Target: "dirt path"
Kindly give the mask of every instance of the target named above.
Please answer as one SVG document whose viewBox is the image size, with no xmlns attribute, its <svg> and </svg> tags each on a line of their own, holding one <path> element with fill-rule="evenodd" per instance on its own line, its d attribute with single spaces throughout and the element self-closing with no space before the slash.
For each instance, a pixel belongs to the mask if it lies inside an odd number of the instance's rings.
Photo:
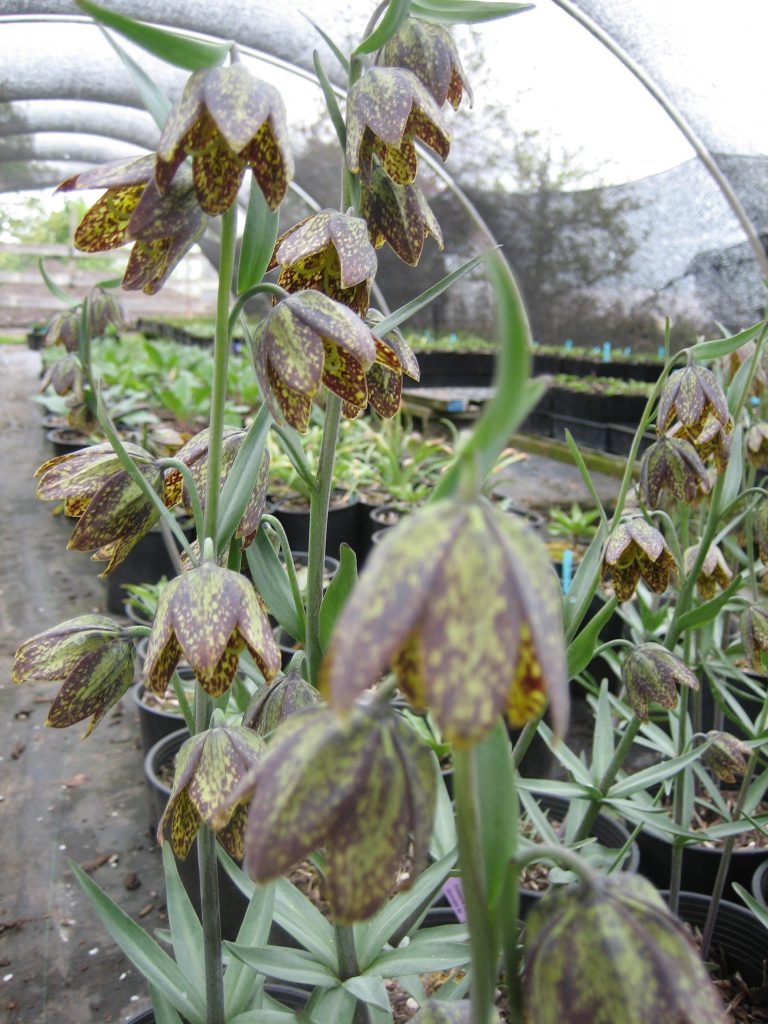
<svg viewBox="0 0 768 1024">
<path fill-rule="evenodd" d="M 84 725 L 58 731 L 43 728 L 49 703 L 57 688 L 55 684 L 10 684 L 10 671 L 16 646 L 31 635 L 73 616 L 104 609 L 104 585 L 87 555 L 65 551 L 70 527 L 34 496 L 33 470 L 52 454 L 40 426 L 41 408 L 28 400 L 38 384 L 39 355 L 23 348 L 0 347 L 0 704 L 3 713 L 0 740 L 0 1019 L 11 1024 L 80 1024 L 125 1022 L 149 1005 L 143 980 L 118 950 L 96 918 L 68 868 L 69 858 L 89 869 L 92 878 L 148 929 L 165 925 L 159 852 L 146 831 L 147 809 L 136 713 L 128 696 L 83 743 Z"/>
</svg>

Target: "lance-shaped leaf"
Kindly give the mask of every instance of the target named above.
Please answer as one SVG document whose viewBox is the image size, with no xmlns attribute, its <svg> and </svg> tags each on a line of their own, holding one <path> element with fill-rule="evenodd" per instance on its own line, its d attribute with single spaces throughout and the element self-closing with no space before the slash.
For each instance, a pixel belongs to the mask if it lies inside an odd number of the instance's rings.
<svg viewBox="0 0 768 1024">
<path fill-rule="evenodd" d="M 591 889 L 561 888 L 544 897 L 530 913 L 526 921 L 525 980 L 525 1003 L 530 1024 L 573 1024 L 584 1021 L 620 1021 L 624 1024 L 646 1024 L 650 1021 L 674 1021 L 678 1024 L 723 1024 L 723 1004 L 682 924 L 670 914 L 654 887 L 640 875 L 614 875 L 599 879 Z"/>
<path fill-rule="evenodd" d="M 270 457 L 265 448 L 254 486 L 234 535 L 242 540 L 243 547 L 247 547 L 252 541 L 259 527 L 266 503 Z M 195 484 L 203 513 L 206 505 L 209 436 L 210 432 L 207 428 L 191 438 L 174 454 L 174 458 L 188 466 Z M 222 441 L 220 482 L 219 489 L 223 488 L 247 434 L 246 430 L 225 426 Z M 188 515 L 194 514 L 188 489 L 179 469 L 171 468 L 165 474 L 165 503 L 169 508 L 181 501 Z"/>
<path fill-rule="evenodd" d="M 244 856 L 243 834 L 246 816 L 245 804 L 231 799 L 248 773 L 256 765 L 264 750 L 264 741 L 250 730 L 241 726 L 217 726 L 187 739 L 177 754 L 173 788 L 157 830 L 158 842 L 162 845 L 166 828 L 170 825 L 170 838 L 173 851 L 181 859 L 185 859 L 202 822 L 217 833 L 218 840 L 232 857 L 240 859 Z"/>
<path fill-rule="evenodd" d="M 420 188 L 414 184 L 398 186 L 380 167 L 376 166 L 371 170 L 370 181 L 361 188 L 361 213 L 367 223 L 372 244 L 377 249 L 387 242 L 400 259 L 410 266 L 417 266 L 421 256 L 426 235 L 431 235 L 442 252 L 444 247 L 442 231 Z"/>
<path fill-rule="evenodd" d="M 145 685 L 157 694 L 165 692 L 176 665 L 183 654 L 201 684 L 211 696 L 219 696 L 229 688 L 235 675 L 241 650 L 246 646 L 266 679 L 273 679 L 280 667 L 280 657 L 266 613 L 252 585 L 240 574 L 206 562 L 171 580 L 162 593 L 148 646 L 145 664 Z"/>
<path fill-rule="evenodd" d="M 602 557 L 601 576 L 603 583 L 610 580 L 617 598 L 621 603 L 632 598 L 641 577 L 654 593 L 663 593 L 669 585 L 670 576 L 676 569 L 676 565 L 661 533 L 639 517 L 621 522 L 607 538 Z"/>
<path fill-rule="evenodd" d="M 449 31 L 441 26 L 409 17 L 378 53 L 376 61 L 379 65 L 405 69 L 414 73 L 432 96 L 438 107 L 443 107 L 447 100 L 454 109 L 458 109 L 465 90 L 471 102 L 472 94 L 461 63 L 455 43 Z"/>
<path fill-rule="evenodd" d="M 306 431 L 312 400 L 323 384 L 356 409 L 364 408 L 368 399 L 365 373 L 376 357 L 375 341 L 369 329 L 353 311 L 320 292 L 310 290 L 291 295 L 273 307 L 255 331 L 253 342 L 254 364 L 261 389 L 271 413 L 279 423 L 286 421 L 297 430 Z"/>
<path fill-rule="evenodd" d="M 668 709 L 674 709 L 678 702 L 678 687 L 684 685 L 695 691 L 699 690 L 699 683 L 691 669 L 660 644 L 646 643 L 634 648 L 625 661 L 622 670 L 622 679 L 632 708 L 640 720 L 648 722 L 650 705 L 654 703 Z"/>
<path fill-rule="evenodd" d="M 545 549 L 530 530 L 487 504 L 445 500 L 413 513 L 377 545 L 338 621 L 322 669 L 322 683 L 333 705 L 346 709 L 393 662 L 402 689 L 416 706 L 431 709 L 446 739 L 456 744 L 469 745 L 484 737 L 502 712 L 515 727 L 539 713 L 549 696 L 557 731 L 566 729 L 568 703 L 559 588 Z"/>
<path fill-rule="evenodd" d="M 330 210 L 323 210 L 294 226 L 278 240 L 269 269 L 279 266 L 278 284 L 292 293 L 305 289 L 320 291 L 364 316 L 368 309 L 371 285 L 376 273 L 377 258 L 368 236 L 368 228 L 365 220 Z"/>
<path fill-rule="evenodd" d="M 425 88 L 412 72 L 399 69 L 374 67 L 365 72 L 350 90 L 348 98 L 346 159 L 349 169 L 354 175 L 362 171 L 364 178 L 370 177 L 373 155 L 377 156 L 383 168 L 392 180 L 401 185 L 411 184 L 416 179 L 418 160 L 413 139 L 418 138 L 442 158 L 446 158 L 450 148 L 450 133 L 443 121 L 442 114 Z"/>
<path fill-rule="evenodd" d="M 243 786 L 242 795 L 252 795 L 246 839 L 246 865 L 253 877 L 262 882 L 278 876 L 323 844 L 326 848 L 330 896 L 337 920 L 358 920 L 369 916 L 386 900 L 413 835 L 414 874 L 420 870 L 431 833 L 435 798 L 435 777 L 428 748 L 387 710 L 374 712 L 360 710 L 342 719 L 327 708 L 310 708 L 293 715 L 276 731 L 267 753 Z"/>
<path fill-rule="evenodd" d="M 155 175 L 158 186 L 164 193 L 186 157 L 191 155 L 193 181 L 199 204 L 206 213 L 215 216 L 225 212 L 235 200 L 247 167 L 251 169 L 269 207 L 274 210 L 282 201 L 293 173 L 293 162 L 285 120 L 284 104 L 278 91 L 270 84 L 253 77 L 240 62 L 229 66 L 198 71 L 191 76 L 178 103 L 174 106 L 164 127 L 158 146 Z"/>
<path fill-rule="evenodd" d="M 106 192 L 86 214 L 75 234 L 75 246 L 85 252 L 108 251 L 134 240 L 122 285 L 127 290 L 141 289 L 150 295 L 158 291 L 181 259 L 204 232 L 207 220 L 196 199 L 189 171 L 185 170 L 166 195 L 161 195 L 153 178 L 154 156 L 111 163 L 85 171 L 64 181 L 56 190 L 106 188 Z"/>
<path fill-rule="evenodd" d="M 644 503 L 651 508 L 658 507 L 660 497 L 665 492 L 669 492 L 678 500 L 690 505 L 711 490 L 711 483 L 704 463 L 691 442 L 675 437 L 662 437 L 647 449 L 642 458 L 640 468 L 640 488 Z"/>
<path fill-rule="evenodd" d="M 26 641 L 17 650 L 12 672 L 12 681 L 18 684 L 33 679 L 64 682 L 50 710 L 46 725 L 57 728 L 69 726 L 90 717 L 86 737 L 132 684 L 134 655 L 132 642 L 113 621 L 103 615 L 86 615 L 69 620 Z"/>
</svg>

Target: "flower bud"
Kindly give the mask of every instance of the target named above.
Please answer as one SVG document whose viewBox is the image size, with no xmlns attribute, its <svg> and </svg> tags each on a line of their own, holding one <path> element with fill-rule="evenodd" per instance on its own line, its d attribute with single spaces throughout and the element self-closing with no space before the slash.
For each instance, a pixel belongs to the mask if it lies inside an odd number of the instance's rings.
<svg viewBox="0 0 768 1024">
<path fill-rule="evenodd" d="M 321 703 L 321 698 L 317 690 L 312 686 L 296 671 L 290 671 L 269 686 L 263 688 L 256 696 L 243 717 L 242 725 L 251 729 L 258 735 L 265 737 L 272 733 L 283 721 L 304 708 Z"/>
<path fill-rule="evenodd" d="M 681 922 L 671 915 L 653 885 L 640 875 L 601 877 L 593 886 L 558 888 L 545 895 L 530 912 L 526 920 L 525 967 L 526 1024 L 581 1024 L 588 1021 L 615 1024 L 649 1024 L 654 1021 L 681 1024 L 724 1024 L 723 1004 Z"/>
<path fill-rule="evenodd" d="M 657 508 L 662 493 L 669 492 L 678 500 L 690 505 L 703 495 L 709 493 L 711 486 L 705 465 L 690 442 L 676 438 L 663 437 L 650 446 L 643 456 L 640 467 L 640 488 L 644 504 L 651 508 Z"/>
<path fill-rule="evenodd" d="M 735 784 L 738 776 L 745 776 L 748 767 L 747 760 L 751 753 L 750 747 L 743 743 L 736 737 L 729 733 L 712 730 L 707 733 L 707 737 L 712 739 L 712 743 L 702 752 L 701 763 L 711 770 L 718 779 L 729 784 Z"/>
<path fill-rule="evenodd" d="M 768 468 L 768 423 L 762 422 L 756 422 L 747 430 L 745 438 L 745 451 L 746 457 L 750 464 L 758 469 Z"/>
<path fill-rule="evenodd" d="M 684 684 L 696 692 L 699 688 L 698 680 L 691 670 L 680 660 L 659 644 L 647 643 L 634 648 L 624 663 L 622 671 L 622 679 L 632 708 L 640 720 L 647 721 L 649 717 L 649 705 L 655 703 L 671 710 L 677 706 L 678 696 L 677 687 Z"/>
<path fill-rule="evenodd" d="M 708 550 L 696 581 L 696 589 L 703 600 L 711 600 L 714 596 L 718 587 L 722 590 L 726 589 L 731 582 L 733 575 L 717 545 L 711 544 Z M 685 550 L 683 557 L 684 571 L 687 575 L 691 572 L 698 556 L 700 546 L 696 545 Z"/>
<path fill-rule="evenodd" d="M 766 674 L 764 655 L 768 654 L 768 606 L 752 605 L 741 614 L 740 629 L 745 656 L 750 667 L 757 673 Z"/>
<path fill-rule="evenodd" d="M 471 104 L 472 96 L 454 41 L 447 29 L 437 24 L 408 17 L 377 54 L 376 61 L 378 65 L 400 68 L 413 72 L 431 95 L 438 107 L 443 107 L 447 100 L 455 110 L 459 108 L 465 89 Z"/>
</svg>

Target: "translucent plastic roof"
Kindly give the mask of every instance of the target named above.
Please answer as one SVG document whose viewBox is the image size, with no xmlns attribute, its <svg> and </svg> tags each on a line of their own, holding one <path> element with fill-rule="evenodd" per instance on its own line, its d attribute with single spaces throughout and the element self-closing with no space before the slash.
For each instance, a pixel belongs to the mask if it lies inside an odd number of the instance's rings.
<svg viewBox="0 0 768 1024">
<path fill-rule="evenodd" d="M 696 291 L 708 253 L 724 253 L 750 276 L 749 295 L 728 315 L 738 319 L 761 304 L 761 278 L 768 275 L 764 236 L 768 235 L 768 117 L 764 102 L 764 41 L 768 34 L 768 7 L 753 0 L 735 0 L 726 6 L 712 0 L 543 0 L 532 11 L 473 30 L 458 29 L 476 94 L 475 111 L 459 110 L 450 168 L 481 207 L 484 194 L 515 189 L 503 171 L 511 162 L 509 137 L 534 130 L 545 143 L 577 155 L 584 186 L 603 181 L 638 200 L 643 209 L 629 214 L 630 230 L 637 234 L 637 255 L 624 277 L 625 290 L 659 292 L 677 280 L 688 279 L 674 294 Z M 49 187 L 82 167 L 153 148 L 158 132 L 104 34 L 80 13 L 71 0 L 0 0 L 0 192 Z M 265 0 L 165 0 L 112 0 L 111 9 L 166 26 L 238 42 L 249 60 L 261 54 L 270 64 L 257 72 L 275 82 L 285 96 L 290 128 L 307 140 L 323 117 L 319 91 L 310 81 L 313 49 L 318 49 L 332 78 L 338 78 L 337 63 L 299 7 L 343 46 L 360 36 L 373 4 L 328 0 L 296 5 Z M 137 52 L 121 41 L 171 97 L 177 94 L 186 76 Z M 317 175 L 299 148 L 296 184 L 311 191 Z M 489 119 L 489 106 L 511 130 Z"/>
</svg>

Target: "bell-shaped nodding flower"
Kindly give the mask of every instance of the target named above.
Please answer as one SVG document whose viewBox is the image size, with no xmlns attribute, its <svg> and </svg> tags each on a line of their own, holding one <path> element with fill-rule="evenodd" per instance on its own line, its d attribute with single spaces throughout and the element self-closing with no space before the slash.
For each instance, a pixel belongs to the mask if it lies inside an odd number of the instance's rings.
<svg viewBox="0 0 768 1024">
<path fill-rule="evenodd" d="M 265 754 L 233 798 L 251 800 L 246 833 L 245 867 L 259 883 L 277 878 L 318 848 L 325 846 L 331 902 L 335 917 L 341 921 L 361 920 L 373 914 L 388 898 L 405 855 L 410 852 L 414 878 L 422 869 L 431 836 L 436 794 L 436 776 L 432 753 L 412 729 L 388 709 L 358 710 L 343 718 L 323 706 L 298 711 L 285 721 L 273 736 Z"/>
<path fill-rule="evenodd" d="M 56 345 L 62 345 L 69 353 L 75 353 L 78 347 L 80 324 L 80 315 L 78 311 L 68 310 L 56 315 L 50 323 L 46 332 L 45 341 L 46 348 Z"/>
<path fill-rule="evenodd" d="M 227 211 L 235 200 L 247 168 L 251 169 L 269 207 L 274 211 L 283 199 L 294 170 L 282 98 L 273 86 L 252 76 L 242 64 L 236 63 L 230 66 L 205 69 L 193 72 L 180 99 L 171 111 L 158 143 L 155 175 L 159 190 L 165 194 L 186 156 L 192 156 L 192 179 L 199 204 L 208 215 L 215 216 Z"/>
<path fill-rule="evenodd" d="M 527 916 L 524 963 L 524 994 L 527 1024 L 663 1024 L 726 1024 L 723 1003 L 682 923 L 671 915 L 654 886 L 641 876 L 622 873 L 596 879 L 592 886 L 557 887 L 539 901 Z"/>
<path fill-rule="evenodd" d="M 717 545 L 711 544 L 708 550 L 696 581 L 696 588 L 702 600 L 710 600 L 714 597 L 718 587 L 722 590 L 726 589 L 732 581 L 733 575 Z M 698 556 L 700 546 L 696 545 L 687 549 L 683 554 L 684 571 L 686 575 L 690 574 Z"/>
<path fill-rule="evenodd" d="M 317 690 L 302 677 L 300 673 L 294 670 L 279 678 L 270 685 L 260 690 L 243 716 L 242 725 L 253 730 L 258 735 L 264 737 L 269 735 L 285 720 L 302 709 L 323 702 Z"/>
<path fill-rule="evenodd" d="M 689 441 L 703 460 L 713 457 L 718 472 L 723 472 L 729 458 L 733 423 L 728 408 L 726 396 L 712 371 L 703 366 L 692 365 L 671 374 L 664 385 L 659 402 L 657 417 L 657 430 L 659 434 L 665 434 Z"/>
<path fill-rule="evenodd" d="M 250 544 L 258 531 L 266 503 L 270 459 L 269 452 L 265 449 L 257 475 L 254 487 L 236 531 L 235 536 L 242 541 L 243 549 Z M 206 428 L 191 438 L 174 453 L 174 458 L 183 463 L 189 468 L 197 489 L 203 512 L 206 505 L 209 434 L 210 429 Z M 224 426 L 221 457 L 220 489 L 224 485 L 246 435 L 245 429 Z M 169 508 L 181 502 L 188 515 L 192 515 L 192 507 L 189 493 L 180 471 L 171 467 L 165 473 L 165 501 Z"/>
<path fill-rule="evenodd" d="M 438 107 L 443 107 L 447 101 L 457 111 L 465 91 L 472 104 L 472 94 L 461 63 L 455 43 L 449 31 L 440 25 L 408 17 L 378 53 L 376 59 L 378 65 L 405 69 L 414 73 L 429 92 Z"/>
<path fill-rule="evenodd" d="M 85 615 L 66 621 L 27 640 L 17 650 L 12 671 L 12 682 L 19 683 L 34 680 L 59 681 L 63 684 L 49 711 L 46 725 L 55 728 L 67 727 L 90 717 L 86 737 L 124 694 L 133 681 L 134 659 L 133 643 L 113 621 L 103 615 Z"/>
<path fill-rule="evenodd" d="M 378 158 L 384 170 L 393 181 L 401 185 L 411 185 L 417 176 L 418 160 L 413 138 L 418 138 L 445 160 L 450 148 L 450 133 L 443 121 L 442 114 L 426 89 L 412 72 L 394 68 L 371 67 L 352 87 L 348 95 L 346 157 L 349 170 L 354 174 L 361 173 L 364 179 L 369 179 L 374 155 Z"/>
<path fill-rule="evenodd" d="M 764 469 L 768 467 L 768 423 L 760 421 L 754 424 L 747 430 L 745 440 L 745 455 L 750 464 L 758 469 Z"/>
<path fill-rule="evenodd" d="M 757 673 L 766 674 L 766 664 L 765 657 L 768 653 L 768 605 L 750 605 L 742 614 L 740 622 L 740 628 L 745 657 L 749 666 Z"/>
<path fill-rule="evenodd" d="M 376 358 L 376 344 L 369 328 L 352 310 L 319 292 L 308 290 L 287 297 L 273 307 L 254 332 L 253 354 L 256 373 L 262 393 L 273 417 L 279 422 L 285 422 L 302 432 L 307 429 L 312 402 L 323 384 L 355 410 L 363 410 L 369 401 L 366 374 Z"/>
<path fill-rule="evenodd" d="M 273 257 L 268 269 L 281 268 L 276 282 L 291 293 L 306 289 L 319 291 L 354 310 L 360 317 L 365 317 L 369 304 L 371 285 L 376 273 L 378 261 L 368 233 L 368 225 L 364 219 L 329 210 L 323 210 L 307 218 L 291 228 L 277 241 Z"/>
<path fill-rule="evenodd" d="M 42 465 L 35 474 L 38 478 L 37 495 L 44 500 L 63 499 L 66 514 L 80 518 L 67 546 L 71 549 L 94 552 L 93 559 L 109 562 L 101 576 L 107 576 L 121 563 L 141 537 L 145 535 L 159 518 L 160 513 L 153 503 L 122 467 L 110 444 L 101 443 L 79 451 L 52 459 Z M 159 496 L 163 495 L 163 472 L 152 455 L 137 445 L 126 444 L 125 448 L 140 473 Z"/>
<path fill-rule="evenodd" d="M 658 508 L 661 495 L 665 492 L 670 493 L 678 500 L 689 506 L 711 490 L 711 483 L 704 463 L 691 443 L 676 437 L 662 437 L 648 448 L 642 458 L 640 468 L 640 490 L 643 502 L 650 508 Z"/>
<path fill-rule="evenodd" d="M 250 770 L 256 766 L 264 750 L 264 741 L 246 727 L 219 725 L 189 738 L 182 746 L 177 754 L 172 792 L 157 829 L 157 840 L 162 845 L 166 829 L 170 826 L 170 842 L 175 855 L 181 859 L 186 857 L 201 824 L 205 824 L 217 834 L 217 839 L 233 858 L 242 859 L 244 852 L 243 836 L 247 812 L 246 801 L 232 801 L 232 795 Z"/>
<path fill-rule="evenodd" d="M 701 761 L 719 780 L 732 785 L 737 782 L 737 777 L 745 775 L 748 769 L 747 759 L 751 756 L 751 748 L 730 733 L 711 730 L 706 735 L 713 742 L 702 752 Z"/>
<path fill-rule="evenodd" d="M 562 734 L 567 725 L 568 697 L 559 587 L 545 548 L 528 528 L 486 503 L 442 500 L 409 515 L 376 546 L 338 620 L 322 667 L 321 685 L 335 708 L 348 709 L 391 663 L 403 691 L 416 707 L 430 709 L 447 741 L 466 747 L 480 740 L 503 713 L 516 728 L 542 711 L 549 697 L 555 730 Z"/>
<path fill-rule="evenodd" d="M 676 569 L 676 564 L 661 533 L 639 517 L 621 522 L 607 538 L 602 557 L 601 578 L 603 583 L 611 582 L 617 599 L 621 602 L 631 599 L 641 578 L 654 593 L 663 593 L 668 587 L 671 575 Z"/>
<path fill-rule="evenodd" d="M 238 573 L 206 562 L 171 580 L 162 592 L 148 644 L 144 670 L 146 688 L 164 694 L 176 666 L 183 654 L 201 685 L 210 696 L 218 697 L 230 687 L 236 673 L 240 651 L 247 647 L 267 681 L 276 676 L 280 666 L 280 655 L 265 611 L 251 583 Z"/>
<path fill-rule="evenodd" d="M 699 690 L 699 683 L 692 670 L 660 644 L 647 643 L 635 647 L 625 661 L 622 670 L 622 681 L 627 693 L 631 707 L 641 721 L 648 721 L 650 705 L 655 703 L 667 709 L 676 708 L 678 700 L 678 687 L 684 685 L 695 691 Z"/>
<path fill-rule="evenodd" d="M 400 259 L 410 266 L 417 266 L 423 250 L 424 240 L 429 234 L 435 240 L 440 250 L 444 248 L 442 231 L 420 188 L 414 184 L 399 185 L 392 181 L 380 166 L 376 166 L 371 171 L 370 180 L 361 187 L 361 213 L 367 223 L 370 240 L 377 250 L 386 241 Z"/>
<path fill-rule="evenodd" d="M 110 294 L 100 287 L 96 287 L 92 291 L 88 301 L 88 321 L 91 338 L 103 337 L 110 326 L 118 328 L 124 324 L 124 312 L 119 302 Z"/>
<path fill-rule="evenodd" d="M 153 177 L 154 155 L 101 165 L 69 178 L 56 191 L 105 188 L 106 192 L 86 214 L 75 233 L 75 247 L 84 252 L 102 252 L 117 248 L 129 242 L 134 242 L 122 282 L 125 290 L 142 290 L 149 295 L 157 292 L 186 253 L 203 235 L 207 220 L 197 200 L 188 169 L 183 169 L 162 196 Z"/>
</svg>

